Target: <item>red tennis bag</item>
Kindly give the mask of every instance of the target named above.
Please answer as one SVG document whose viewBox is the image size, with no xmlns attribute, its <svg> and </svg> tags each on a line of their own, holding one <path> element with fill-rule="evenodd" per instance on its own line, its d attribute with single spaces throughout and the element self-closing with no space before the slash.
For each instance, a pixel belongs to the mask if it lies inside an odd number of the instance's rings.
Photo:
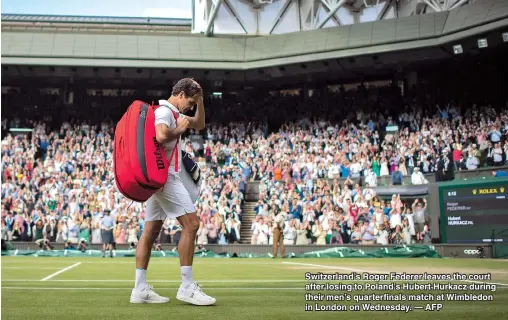
<svg viewBox="0 0 508 320">
<path fill-rule="evenodd" d="M 115 130 L 113 155 L 115 180 L 118 190 L 126 197 L 137 202 L 144 202 L 150 198 L 153 194 L 163 187 L 167 180 L 170 160 L 176 152 L 173 152 L 169 161 L 166 156 L 162 145 L 156 140 L 155 121 L 155 116 L 154 111 L 160 106 L 152 106 L 142 101 L 136 100 L 130 106 L 117 125 Z"/>
</svg>

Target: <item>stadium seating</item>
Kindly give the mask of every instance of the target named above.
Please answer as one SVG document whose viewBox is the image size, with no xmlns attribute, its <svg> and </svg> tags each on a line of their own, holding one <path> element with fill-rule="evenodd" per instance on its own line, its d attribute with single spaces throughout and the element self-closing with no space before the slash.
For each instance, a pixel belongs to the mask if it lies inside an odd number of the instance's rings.
<svg viewBox="0 0 508 320">
<path fill-rule="evenodd" d="M 272 95 L 259 101 L 248 101 L 240 111 L 229 98 L 207 100 L 207 128 L 201 133 L 192 132 L 184 141 L 186 148 L 202 164 L 204 177 L 198 204 L 198 215 L 203 222 L 196 241 L 198 245 L 213 243 L 271 243 L 271 238 L 258 237 L 261 216 L 271 232 L 271 222 L 275 214 L 284 214 L 286 218 L 285 237 L 288 244 L 361 243 L 412 243 L 418 241 L 430 241 L 430 236 L 416 235 L 425 222 L 425 217 L 416 219 L 412 199 L 403 201 L 378 198 L 373 189 L 383 177 L 395 185 L 401 183 L 401 177 L 410 176 L 413 184 L 427 183 L 425 174 L 435 174 L 438 181 L 453 179 L 454 171 L 475 169 L 480 167 L 505 165 L 508 157 L 507 127 L 508 113 L 506 109 L 498 111 L 486 104 L 462 109 L 452 101 L 430 107 L 423 104 L 408 106 L 395 88 L 359 88 L 355 90 L 331 93 L 325 97 L 311 97 L 304 101 L 297 96 Z M 33 93 L 7 92 L 1 97 L 10 117 L 2 119 L 2 206 L 2 238 L 16 241 L 37 241 L 43 239 L 76 245 L 82 242 L 101 243 L 99 225 L 103 211 L 109 208 L 117 223 L 114 234 L 117 243 L 136 244 L 143 227 L 143 205 L 130 203 L 117 192 L 113 179 L 111 158 L 113 126 L 122 110 L 120 105 L 133 97 L 124 97 L 115 103 L 104 97 L 83 97 L 85 108 L 69 107 L 64 114 L 56 96 L 42 96 Z M 246 203 L 244 197 L 245 186 L 251 181 L 260 181 L 259 203 Z M 175 242 L 179 226 L 175 220 L 167 220 L 159 242 Z M 27 127 L 33 129 L 31 135 L 13 135 L 8 129 Z M 371 235 L 367 235 L 368 225 L 384 225 L 383 229 L 370 227 Z M 22 108 L 14 108 L 13 101 L 21 102 Z M 100 108 L 101 103 L 108 103 L 112 108 Z M 386 104 L 394 107 L 384 112 Z M 363 109 L 351 108 L 360 103 Z M 271 120 L 277 114 L 278 123 Z M 397 127 L 392 133 L 387 127 Z"/>
</svg>

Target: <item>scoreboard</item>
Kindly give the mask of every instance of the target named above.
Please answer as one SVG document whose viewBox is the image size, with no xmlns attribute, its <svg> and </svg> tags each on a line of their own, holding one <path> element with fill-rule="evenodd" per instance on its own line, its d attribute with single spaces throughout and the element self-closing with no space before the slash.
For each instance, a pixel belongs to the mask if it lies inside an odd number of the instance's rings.
<svg viewBox="0 0 508 320">
<path fill-rule="evenodd" d="M 467 183 L 463 182 L 452 182 L 439 185 L 440 213 L 441 220 L 440 224 L 441 238 L 443 243 L 484 243 L 492 241 L 493 229 L 495 233 L 508 229 L 508 179 L 490 179 L 486 180 L 472 181 Z M 508 243 L 508 231 L 500 233 L 493 241 Z"/>
</svg>

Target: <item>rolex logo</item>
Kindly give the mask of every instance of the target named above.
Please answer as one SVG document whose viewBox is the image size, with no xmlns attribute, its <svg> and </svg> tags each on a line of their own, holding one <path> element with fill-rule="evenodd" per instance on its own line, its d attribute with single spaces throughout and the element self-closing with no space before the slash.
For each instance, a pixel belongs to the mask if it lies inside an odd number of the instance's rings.
<svg viewBox="0 0 508 320">
<path fill-rule="evenodd" d="M 472 189 L 474 190 L 472 191 L 475 196 L 477 194 L 477 190 L 476 189 Z"/>
<path fill-rule="evenodd" d="M 504 187 L 500 187 L 500 192 L 503 193 L 504 193 L 505 188 Z"/>
</svg>

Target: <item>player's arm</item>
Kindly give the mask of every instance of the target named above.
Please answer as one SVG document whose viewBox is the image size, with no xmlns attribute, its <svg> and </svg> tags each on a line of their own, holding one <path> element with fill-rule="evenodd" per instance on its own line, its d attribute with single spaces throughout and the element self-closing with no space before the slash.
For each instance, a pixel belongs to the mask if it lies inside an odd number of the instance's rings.
<svg viewBox="0 0 508 320">
<path fill-rule="evenodd" d="M 179 117 L 177 120 L 177 128 L 169 128 L 167 124 L 163 123 L 156 124 L 156 138 L 159 143 L 166 143 L 174 140 L 178 138 L 181 134 L 185 132 L 189 125 L 189 120 L 185 117 Z"/>
<path fill-rule="evenodd" d="M 185 117 L 188 119 L 189 123 L 189 128 L 200 130 L 204 129 L 205 127 L 205 117 L 204 104 L 203 97 L 204 96 L 200 95 L 196 98 L 197 109 L 195 114 L 194 117 Z"/>
</svg>

